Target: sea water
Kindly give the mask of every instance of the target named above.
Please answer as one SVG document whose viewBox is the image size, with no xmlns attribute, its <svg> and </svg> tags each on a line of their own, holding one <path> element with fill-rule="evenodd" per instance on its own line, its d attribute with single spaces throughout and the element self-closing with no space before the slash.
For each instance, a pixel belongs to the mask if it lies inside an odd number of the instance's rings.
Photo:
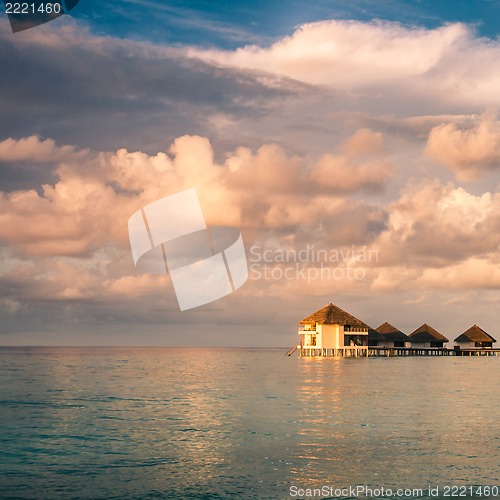
<svg viewBox="0 0 500 500">
<path fill-rule="evenodd" d="M 430 357 L 355 359 L 285 357 L 286 350 L 272 349 L 92 348 L 37 348 L 0 348 L 0 499 L 116 499 L 331 498 L 348 497 L 453 498 L 452 492 L 479 497 L 500 483 L 500 357 Z"/>
</svg>

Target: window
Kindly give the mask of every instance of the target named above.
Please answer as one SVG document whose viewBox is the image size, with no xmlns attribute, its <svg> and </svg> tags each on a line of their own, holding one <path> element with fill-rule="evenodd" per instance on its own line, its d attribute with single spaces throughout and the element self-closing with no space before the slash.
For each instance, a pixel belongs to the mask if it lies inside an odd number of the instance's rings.
<svg viewBox="0 0 500 500">
<path fill-rule="evenodd" d="M 475 342 L 475 347 L 486 347 L 491 348 L 492 346 L 492 342 Z"/>
</svg>

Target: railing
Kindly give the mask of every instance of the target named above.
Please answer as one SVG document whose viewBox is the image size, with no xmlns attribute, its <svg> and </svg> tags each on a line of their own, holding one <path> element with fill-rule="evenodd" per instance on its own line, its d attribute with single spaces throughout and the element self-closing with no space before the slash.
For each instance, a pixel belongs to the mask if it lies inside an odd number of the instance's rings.
<svg viewBox="0 0 500 500">
<path fill-rule="evenodd" d="M 298 332 L 303 333 L 317 333 L 316 329 L 307 329 L 303 326 L 299 326 L 298 328 Z"/>
</svg>

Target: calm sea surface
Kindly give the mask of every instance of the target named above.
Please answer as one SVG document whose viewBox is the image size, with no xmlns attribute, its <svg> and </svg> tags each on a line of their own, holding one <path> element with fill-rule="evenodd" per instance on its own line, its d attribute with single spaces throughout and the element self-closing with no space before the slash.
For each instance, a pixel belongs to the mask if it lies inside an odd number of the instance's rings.
<svg viewBox="0 0 500 500">
<path fill-rule="evenodd" d="M 141 348 L 0 348 L 0 499 L 149 499 L 288 498 L 299 489 L 364 487 L 392 489 L 394 498 L 398 488 L 422 488 L 426 499 L 428 487 L 440 487 L 439 496 L 444 497 L 444 486 L 500 486 L 500 358 L 310 359 L 284 356 L 285 350 Z"/>
</svg>

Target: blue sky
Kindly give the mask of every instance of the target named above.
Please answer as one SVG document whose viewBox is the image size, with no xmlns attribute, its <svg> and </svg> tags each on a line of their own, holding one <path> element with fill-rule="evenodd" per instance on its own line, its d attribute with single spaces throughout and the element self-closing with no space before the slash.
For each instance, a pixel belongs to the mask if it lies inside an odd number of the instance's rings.
<svg viewBox="0 0 500 500">
<path fill-rule="evenodd" d="M 271 41 L 288 34 L 298 25 L 326 19 L 353 19 L 364 21 L 379 19 L 434 28 L 445 23 L 460 22 L 474 25 L 481 36 L 496 38 L 500 24 L 500 4 L 492 0 L 388 0 L 377 2 L 369 0 L 335 1 L 260 0 L 232 2 L 216 1 L 180 1 L 156 2 L 152 0 L 111 0 L 105 3 L 95 0 L 82 0 L 72 14 L 75 18 L 87 20 L 96 31 L 122 37 L 149 40 L 157 43 L 192 44 L 232 48 L 251 43 Z"/>
</svg>

